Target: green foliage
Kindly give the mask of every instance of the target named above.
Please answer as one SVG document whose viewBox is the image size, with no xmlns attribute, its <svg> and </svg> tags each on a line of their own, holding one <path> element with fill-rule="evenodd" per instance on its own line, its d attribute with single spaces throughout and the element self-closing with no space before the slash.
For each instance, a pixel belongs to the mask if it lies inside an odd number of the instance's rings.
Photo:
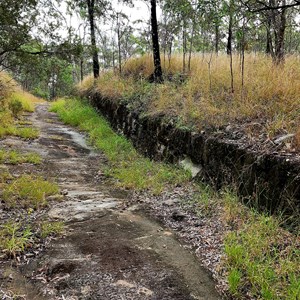
<svg viewBox="0 0 300 300">
<path fill-rule="evenodd" d="M 242 276 L 241 272 L 238 270 L 233 268 L 230 272 L 228 276 L 229 289 L 231 293 L 231 294 L 236 295 L 238 294 L 238 291 Z"/>
<path fill-rule="evenodd" d="M 4 185 L 3 190 L 3 199 L 5 203 L 8 207 L 15 207 L 32 208 L 37 209 L 43 207 L 47 205 L 47 197 L 49 196 L 58 194 L 59 190 L 57 184 L 47 181 L 42 178 L 38 177 L 35 178 L 31 176 L 27 175 L 22 175 L 22 176 L 8 184 Z"/>
<path fill-rule="evenodd" d="M 12 113 L 15 118 L 19 117 L 21 113 L 23 110 L 23 106 L 21 102 L 17 99 L 12 99 L 9 103 L 9 109 L 10 109 Z"/>
<path fill-rule="evenodd" d="M 15 222 L 11 222 L 5 224 L 1 226 L 0 233 L 0 250 L 1 250 L 11 256 L 15 257 L 17 253 L 23 252 L 28 245 L 31 241 L 31 238 L 33 234 L 30 227 L 25 227 L 25 228 L 20 224 L 22 223 Z"/>
<path fill-rule="evenodd" d="M 33 24 L 35 23 L 36 14 L 36 10 L 37 1 L 33 0 L 25 0 L 23 1 L 15 0 L 8 1 L 10 2 L 4 1 L 0 2 L 0 47 L 1 50 L 0 55 L 1 61 L 3 60 L 2 56 L 9 52 L 20 50 L 21 45 L 27 42 L 30 37 L 29 33 Z"/>
<path fill-rule="evenodd" d="M 38 129 L 33 128 L 29 127 L 23 127 L 25 128 L 18 127 L 20 128 L 16 128 L 15 131 L 14 135 L 25 139 L 34 139 L 38 138 L 40 133 Z"/>
<path fill-rule="evenodd" d="M 298 238 L 282 230 L 279 225 L 278 221 L 274 218 L 267 216 L 259 215 L 253 212 L 240 228 L 239 232 L 231 232 L 227 237 L 225 241 L 225 251 L 227 258 L 228 280 L 231 294 L 237 295 L 242 292 L 245 288 L 250 289 L 251 293 L 255 299 L 274 300 L 297 300 L 300 296 L 300 252 L 299 248 L 300 244 Z"/>
<path fill-rule="evenodd" d="M 64 223 L 62 222 L 51 222 L 45 221 L 47 222 L 43 222 L 40 227 L 40 234 L 42 238 L 46 238 L 46 237 L 54 235 L 58 235 L 62 233 L 64 228 Z"/>
<path fill-rule="evenodd" d="M 108 174 L 119 180 L 119 185 L 131 188 L 144 189 L 150 189 L 155 193 L 159 193 L 166 185 L 171 184 L 175 185 L 179 183 L 186 182 L 191 178 L 190 173 L 176 167 L 162 163 L 157 163 L 145 158 L 138 154 L 130 142 L 123 137 L 115 134 L 103 117 L 99 116 L 95 110 L 87 104 L 74 99 L 60 100 L 52 104 L 51 111 L 57 112 L 61 119 L 66 123 L 74 126 L 78 126 L 81 130 L 88 131 L 91 143 L 103 151 L 112 164 Z"/>
<path fill-rule="evenodd" d="M 41 157 L 36 153 L 21 153 L 15 150 L 5 150 L 0 149 L 0 163 L 18 164 L 25 163 L 40 164 L 41 162 Z"/>
</svg>

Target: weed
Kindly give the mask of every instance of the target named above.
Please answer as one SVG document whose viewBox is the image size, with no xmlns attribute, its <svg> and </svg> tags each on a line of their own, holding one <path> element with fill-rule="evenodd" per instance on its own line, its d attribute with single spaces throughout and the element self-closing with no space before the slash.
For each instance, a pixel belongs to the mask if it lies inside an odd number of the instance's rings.
<svg viewBox="0 0 300 300">
<path fill-rule="evenodd" d="M 12 113 L 15 118 L 18 118 L 23 110 L 23 106 L 21 102 L 17 99 L 12 99 L 9 103 L 9 109 L 10 109 Z"/>
<path fill-rule="evenodd" d="M 239 200 L 237 194 L 232 191 L 228 189 L 224 189 L 221 193 L 221 197 L 223 202 L 224 216 L 225 222 L 231 226 L 233 228 L 244 222 L 247 215 L 248 210 L 246 208 Z"/>
<path fill-rule="evenodd" d="M 38 129 L 33 128 L 29 127 L 19 127 L 21 128 L 16 128 L 15 131 L 14 135 L 25 139 L 34 139 L 38 138 L 40 133 Z"/>
<path fill-rule="evenodd" d="M 28 125 L 32 125 L 33 123 L 30 121 L 25 120 L 21 120 L 17 122 L 17 125 L 22 126 Z"/>
<path fill-rule="evenodd" d="M 238 270 L 233 268 L 230 272 L 228 276 L 229 288 L 231 294 L 236 295 L 238 294 L 238 291 L 240 284 L 242 276 L 241 272 Z"/>
<path fill-rule="evenodd" d="M 38 138 L 40 133 L 38 129 L 33 128 L 29 127 L 17 127 L 13 125 L 3 126 L 0 125 L 0 139 L 1 137 L 10 136 L 14 136 L 26 139 L 34 139 Z"/>
<path fill-rule="evenodd" d="M 64 223 L 62 222 L 43 222 L 40 227 L 40 233 L 42 238 L 45 238 L 51 235 L 57 235 L 62 233 L 64 228 Z"/>
<path fill-rule="evenodd" d="M 225 240 L 226 265 L 229 273 L 228 280 L 231 293 L 236 294 L 241 289 L 246 288 L 250 288 L 252 296 L 259 299 L 270 300 L 284 299 L 289 300 L 297 300 L 300 296 L 300 253 L 299 248 L 300 244 L 299 237 L 293 235 L 280 228 L 278 220 L 272 217 L 266 216 L 250 211 L 244 219 L 243 225 L 240 224 L 238 231 L 229 233 Z"/>
<path fill-rule="evenodd" d="M 26 153 L 24 156 L 24 162 L 35 164 L 40 164 L 42 160 L 41 156 L 39 154 L 35 153 L 31 152 L 33 153 Z"/>
<path fill-rule="evenodd" d="M 3 186 L 8 182 L 14 178 L 12 176 L 6 168 L 3 168 L 0 164 L 0 188 L 2 191 Z"/>
<path fill-rule="evenodd" d="M 58 194 L 59 190 L 58 186 L 54 183 L 50 182 L 38 177 L 34 178 L 28 175 L 23 175 L 9 184 L 5 185 L 3 189 L 3 199 L 5 203 L 8 207 L 14 207 L 17 205 L 21 207 L 28 208 L 32 208 L 36 209 L 43 206 L 47 205 L 47 197 L 53 195 Z"/>
<path fill-rule="evenodd" d="M 195 187 L 195 192 L 192 198 L 188 201 L 187 205 L 193 205 L 195 213 L 199 216 L 211 216 L 214 212 L 216 202 L 217 198 L 218 200 L 216 192 L 208 185 L 202 184 L 197 184 Z"/>
<path fill-rule="evenodd" d="M 40 164 L 41 162 L 41 157 L 36 153 L 21 153 L 15 150 L 4 150 L 0 149 L 0 163 L 18 164 L 25 163 Z"/>
<path fill-rule="evenodd" d="M 2 228 L 0 231 L 0 249 L 4 252 L 5 252 L 9 255 L 15 257 L 17 253 L 22 252 L 23 252 L 28 245 L 31 241 L 31 237 L 33 234 L 30 227 L 27 227 L 23 228 L 21 224 L 17 222 L 11 222 L 5 224 L 1 226 Z"/>
<path fill-rule="evenodd" d="M 191 177 L 190 173 L 181 169 L 162 163 L 155 163 L 137 153 L 132 144 L 123 137 L 115 134 L 103 117 L 99 116 L 95 110 L 90 106 L 78 100 L 60 100 L 52 104 L 51 111 L 57 112 L 61 119 L 65 122 L 74 126 L 78 126 L 81 130 L 88 131 L 91 143 L 103 151 L 111 162 L 110 175 L 119 180 L 119 184 L 124 187 L 142 189 L 150 189 L 155 193 L 159 193 L 164 188 L 166 184 L 175 184 L 188 181 Z"/>
</svg>

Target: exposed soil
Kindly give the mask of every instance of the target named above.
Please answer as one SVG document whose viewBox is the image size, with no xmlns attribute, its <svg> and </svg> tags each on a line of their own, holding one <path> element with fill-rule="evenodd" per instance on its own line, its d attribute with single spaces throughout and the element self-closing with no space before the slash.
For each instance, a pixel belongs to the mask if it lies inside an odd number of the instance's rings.
<svg viewBox="0 0 300 300">
<path fill-rule="evenodd" d="M 167 225 L 178 224 L 187 217 L 173 212 L 178 203 L 172 198 L 164 199 L 164 205 L 156 206 L 152 204 L 152 209 L 159 207 L 159 213 L 153 213 L 164 221 L 162 207 L 166 207 L 166 215 L 172 215 L 171 222 L 158 222 L 148 213 L 145 206 L 147 195 L 137 194 L 117 188 L 114 181 L 104 176 L 103 170 L 107 165 L 107 161 L 103 154 L 96 152 L 86 144 L 84 136 L 58 121 L 56 115 L 47 111 L 47 105 L 41 103 L 30 118 L 34 126 L 41 130 L 40 138 L 33 142 L 16 139 L 7 139 L 0 141 L 1 147 L 10 147 L 39 152 L 44 157 L 44 163 L 37 168 L 31 165 L 10 167 L 10 171 L 16 175 L 22 172 L 35 172 L 56 180 L 65 196 L 64 202 L 51 202 L 46 210 L 32 214 L 32 218 L 38 218 L 38 214 L 47 214 L 49 219 L 62 220 L 66 223 L 65 237 L 57 239 L 35 251 L 35 256 L 29 256 L 17 263 L 12 263 L 2 258 L 0 266 L 1 288 L 4 299 L 10 299 L 9 294 L 21 295 L 19 299 L 136 299 L 207 299 L 220 299 L 210 274 L 202 266 L 190 246 L 179 241 L 173 231 Z M 0 208 L 2 220 L 10 218 L 15 215 L 4 211 Z M 195 229 L 200 226 L 195 218 Z"/>
</svg>

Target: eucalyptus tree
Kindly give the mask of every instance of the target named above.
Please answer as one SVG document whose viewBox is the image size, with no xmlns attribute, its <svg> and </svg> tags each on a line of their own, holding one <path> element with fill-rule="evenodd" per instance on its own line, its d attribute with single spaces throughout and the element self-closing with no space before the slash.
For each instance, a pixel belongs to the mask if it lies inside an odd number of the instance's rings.
<svg viewBox="0 0 300 300">
<path fill-rule="evenodd" d="M 88 23 L 90 31 L 90 38 L 92 55 L 93 67 L 93 72 L 94 78 L 98 78 L 100 73 L 100 67 L 98 53 L 96 30 L 97 27 L 96 24 L 97 19 L 105 18 L 106 13 L 108 9 L 109 9 L 111 5 L 110 1 L 104 0 L 68 0 L 67 3 L 70 9 L 77 11 L 82 19 Z"/>
<path fill-rule="evenodd" d="M 159 83 L 163 81 L 162 71 L 160 55 L 159 39 L 158 32 L 157 14 L 156 7 L 156 0 L 151 0 L 151 29 L 153 53 L 154 65 L 154 72 L 153 77 L 155 82 Z"/>
<path fill-rule="evenodd" d="M 132 42 L 131 37 L 133 34 L 133 28 L 130 24 L 130 22 L 129 18 L 126 14 L 121 11 L 115 11 L 112 16 L 113 19 L 115 24 L 113 29 L 116 36 L 117 51 L 118 63 L 118 70 L 120 75 L 122 72 L 122 62 L 127 60 L 133 53 L 134 51 Z"/>
<path fill-rule="evenodd" d="M 5 59 L 9 53 L 20 51 L 22 46 L 28 42 L 31 38 L 30 32 L 32 28 L 35 24 L 38 12 L 37 8 L 38 0 L 26 0 L 22 1 L 16 0 L 12 0 L 10 1 L 0 1 L 0 64 L 2 68 L 5 63 Z"/>
<path fill-rule="evenodd" d="M 272 55 L 273 59 L 276 64 L 280 63 L 284 61 L 285 47 L 285 36 L 287 25 L 287 14 L 288 10 L 296 7 L 300 5 L 300 1 L 296 0 L 291 1 L 285 0 L 249 0 L 241 2 L 248 8 L 251 13 L 262 15 L 265 19 L 267 31 L 267 44 L 266 51 Z"/>
</svg>

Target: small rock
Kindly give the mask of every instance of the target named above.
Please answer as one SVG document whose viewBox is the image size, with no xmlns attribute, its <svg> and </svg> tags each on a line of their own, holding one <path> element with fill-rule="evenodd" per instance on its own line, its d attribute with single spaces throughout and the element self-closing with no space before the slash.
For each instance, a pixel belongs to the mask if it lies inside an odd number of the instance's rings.
<svg viewBox="0 0 300 300">
<path fill-rule="evenodd" d="M 66 190 L 62 190 L 61 193 L 60 191 L 61 195 L 65 196 L 68 195 L 68 190 L 64 189 Z"/>
<path fill-rule="evenodd" d="M 225 130 L 226 132 L 230 132 L 232 130 L 232 126 L 230 125 L 228 125 Z"/>
<path fill-rule="evenodd" d="M 169 199 L 164 201 L 163 204 L 167 206 L 173 206 L 179 203 L 180 201 L 180 200 L 176 198 L 174 199 Z"/>
<path fill-rule="evenodd" d="M 278 138 L 273 142 L 278 145 L 282 143 L 283 142 L 284 142 L 289 139 L 293 138 L 295 135 L 296 134 L 289 134 L 282 136 Z"/>
</svg>

